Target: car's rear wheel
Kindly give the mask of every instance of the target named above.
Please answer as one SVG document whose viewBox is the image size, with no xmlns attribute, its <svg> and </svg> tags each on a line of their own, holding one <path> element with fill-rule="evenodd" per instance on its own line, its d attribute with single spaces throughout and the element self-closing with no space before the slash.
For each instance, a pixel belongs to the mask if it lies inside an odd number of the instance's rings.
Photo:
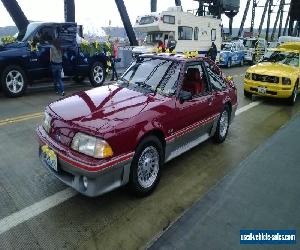
<svg viewBox="0 0 300 250">
<path fill-rule="evenodd" d="M 140 196 L 145 196 L 150 194 L 154 190 L 158 183 L 160 178 L 161 168 L 163 161 L 163 150 L 162 145 L 158 138 L 153 136 L 149 136 L 140 143 L 137 148 L 132 162 L 130 176 L 130 185 L 131 189 L 135 195 Z"/>
<path fill-rule="evenodd" d="M 296 103 L 298 92 L 298 83 L 297 83 L 294 88 L 293 91 L 292 95 L 288 98 L 288 104 L 290 105 L 294 105 Z"/>
<path fill-rule="evenodd" d="M 228 105 L 226 105 L 224 109 L 219 118 L 215 134 L 214 133 L 214 138 L 215 142 L 220 143 L 224 142 L 227 136 L 229 128 L 230 118 L 230 111 Z"/>
<path fill-rule="evenodd" d="M 92 66 L 90 70 L 90 74 L 89 78 L 92 86 L 95 87 L 102 86 L 105 80 L 105 68 L 102 63 L 98 62 L 95 62 Z"/>
<path fill-rule="evenodd" d="M 8 97 L 17 97 L 21 96 L 25 93 L 27 86 L 27 80 L 26 75 L 24 71 L 21 67 L 15 65 L 11 65 L 4 69 L 3 73 L 2 74 L 2 88 L 4 92 L 4 94 Z"/>
<path fill-rule="evenodd" d="M 252 93 L 248 92 L 249 91 L 244 90 L 244 95 L 246 98 L 250 98 L 251 100 L 252 96 Z"/>
</svg>

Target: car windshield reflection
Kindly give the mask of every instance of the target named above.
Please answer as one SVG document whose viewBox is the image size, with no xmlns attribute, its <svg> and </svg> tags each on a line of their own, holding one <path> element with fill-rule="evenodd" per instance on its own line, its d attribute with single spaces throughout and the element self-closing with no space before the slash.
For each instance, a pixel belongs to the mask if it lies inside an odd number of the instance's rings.
<svg viewBox="0 0 300 250">
<path fill-rule="evenodd" d="M 118 83 L 123 86 L 132 87 L 138 88 L 148 92 L 154 92 L 158 91 L 164 94 L 168 95 L 173 94 L 176 90 L 180 69 L 179 64 L 170 60 L 159 59 L 155 58 L 140 58 L 135 62 L 133 63 L 120 79 Z"/>
<path fill-rule="evenodd" d="M 281 63 L 286 65 L 298 67 L 299 65 L 299 55 L 298 53 L 290 52 L 275 51 L 263 59 L 264 62 L 270 62 L 277 63 Z"/>
</svg>

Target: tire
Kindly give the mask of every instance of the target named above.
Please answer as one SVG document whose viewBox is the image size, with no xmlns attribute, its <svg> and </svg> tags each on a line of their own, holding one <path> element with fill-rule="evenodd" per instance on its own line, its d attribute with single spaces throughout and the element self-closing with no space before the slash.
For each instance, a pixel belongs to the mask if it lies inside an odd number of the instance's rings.
<svg viewBox="0 0 300 250">
<path fill-rule="evenodd" d="M 102 63 L 98 62 L 95 62 L 92 66 L 90 70 L 89 79 L 92 86 L 95 87 L 102 86 L 105 80 L 106 75 L 105 72 L 105 68 Z"/>
<path fill-rule="evenodd" d="M 20 67 L 16 65 L 12 65 L 5 68 L 2 74 L 1 85 L 5 95 L 12 98 L 23 96 L 27 88 L 27 78 L 24 70 Z"/>
<path fill-rule="evenodd" d="M 227 68 L 231 68 L 232 64 L 232 63 L 231 59 L 228 59 L 227 66 Z"/>
<path fill-rule="evenodd" d="M 294 87 L 292 95 L 288 98 L 288 104 L 292 106 L 296 103 L 298 92 L 298 83 L 296 83 L 295 87 Z"/>
<path fill-rule="evenodd" d="M 250 98 L 251 100 L 252 96 L 252 93 L 248 92 L 249 91 L 244 90 L 244 95 L 246 98 Z"/>
<path fill-rule="evenodd" d="M 226 105 L 224 109 L 219 118 L 217 126 L 216 131 L 213 138 L 216 143 L 220 143 L 224 142 L 227 136 L 229 128 L 230 118 L 230 111 L 228 106 Z"/>
<path fill-rule="evenodd" d="M 84 82 L 84 81 L 86 77 L 84 76 L 74 76 L 73 79 L 76 83 L 80 83 Z"/>
<path fill-rule="evenodd" d="M 242 58 L 240 62 L 240 66 L 244 66 L 244 59 Z"/>
<path fill-rule="evenodd" d="M 163 148 L 161 142 L 157 137 L 153 136 L 148 136 L 137 146 L 135 154 L 131 165 L 130 178 L 130 189 L 136 196 L 140 197 L 144 197 L 152 193 L 156 187 L 159 182 L 160 178 L 161 168 L 163 164 L 164 154 Z M 152 174 L 147 180 L 141 177 L 145 177 L 145 173 L 147 175 Z M 153 169 L 149 169 L 149 164 L 151 161 L 153 164 Z M 153 172 L 149 174 L 149 170 Z"/>
</svg>

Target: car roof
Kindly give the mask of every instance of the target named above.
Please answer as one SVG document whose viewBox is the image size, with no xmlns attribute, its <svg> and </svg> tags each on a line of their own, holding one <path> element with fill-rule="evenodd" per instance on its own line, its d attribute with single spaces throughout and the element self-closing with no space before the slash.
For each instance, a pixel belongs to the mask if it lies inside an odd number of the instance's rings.
<svg viewBox="0 0 300 250">
<path fill-rule="evenodd" d="M 174 54 L 170 53 L 156 53 L 158 54 L 152 53 L 154 54 L 145 54 L 138 56 L 141 58 L 148 58 L 161 59 L 175 61 L 182 62 L 186 62 L 201 61 L 206 60 L 205 57 L 193 56 L 190 57 L 185 54 L 178 53 Z"/>
</svg>

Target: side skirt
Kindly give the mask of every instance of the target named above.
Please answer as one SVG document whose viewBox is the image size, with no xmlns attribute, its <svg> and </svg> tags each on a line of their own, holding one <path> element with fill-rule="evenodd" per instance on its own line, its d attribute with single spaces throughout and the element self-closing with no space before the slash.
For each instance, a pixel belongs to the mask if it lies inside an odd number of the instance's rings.
<svg viewBox="0 0 300 250">
<path fill-rule="evenodd" d="M 194 140 L 187 143 L 181 146 L 175 150 L 171 152 L 171 153 L 168 158 L 167 158 L 165 162 L 167 162 L 186 152 L 196 146 L 210 138 L 210 135 L 207 133 L 203 135 Z"/>
</svg>

